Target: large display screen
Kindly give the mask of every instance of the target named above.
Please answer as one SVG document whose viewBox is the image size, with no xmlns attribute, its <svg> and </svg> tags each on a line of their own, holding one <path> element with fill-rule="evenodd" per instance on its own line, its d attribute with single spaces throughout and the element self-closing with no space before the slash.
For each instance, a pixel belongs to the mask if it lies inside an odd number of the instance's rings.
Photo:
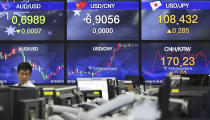
<svg viewBox="0 0 210 120">
<path fill-rule="evenodd" d="M 32 83 L 39 84 L 64 84 L 64 45 L 59 43 L 35 44 L 8 44 L 4 43 L 6 44 L 0 44 L 0 80 L 4 82 L 2 83 L 9 84 L 15 84 L 19 82 L 17 75 L 17 65 L 22 62 L 27 62 L 31 64 L 33 69 L 32 74 L 30 79 Z"/>
<path fill-rule="evenodd" d="M 142 0 L 142 17 L 142 40 L 205 40 L 210 39 L 209 34 L 210 21 L 209 23 L 210 16 L 210 1 L 206 0 L 201 1 L 199 0 L 162 0 L 158 1 L 148 0 Z"/>
<path fill-rule="evenodd" d="M 125 79 L 125 75 L 139 75 L 139 47 L 138 43 L 70 43 L 68 44 L 67 59 L 67 73 L 68 71 L 67 83 L 75 83 L 76 78 L 87 77 L 115 77 L 119 80 L 123 80 Z"/>
<path fill-rule="evenodd" d="M 64 40 L 65 36 L 64 35 L 65 31 L 64 22 L 64 0 L 0 0 L 0 40 Z"/>
<path fill-rule="evenodd" d="M 79 1 L 72 0 L 68 0 L 68 7 L 67 34 L 67 39 L 70 40 L 139 40 L 139 4 L 138 0 L 126 0 L 128 1 L 120 0 L 89 0 L 85 1 L 77 0 Z"/>
<path fill-rule="evenodd" d="M 162 83 L 166 75 L 170 73 L 170 72 L 174 74 L 193 74 L 191 73 L 198 74 L 202 73 L 205 74 L 209 74 L 210 72 L 209 66 L 210 60 L 210 54 L 209 56 L 210 48 L 210 43 L 145 43 L 143 44 L 142 45 L 142 74 L 148 84 L 157 84 Z"/>
</svg>

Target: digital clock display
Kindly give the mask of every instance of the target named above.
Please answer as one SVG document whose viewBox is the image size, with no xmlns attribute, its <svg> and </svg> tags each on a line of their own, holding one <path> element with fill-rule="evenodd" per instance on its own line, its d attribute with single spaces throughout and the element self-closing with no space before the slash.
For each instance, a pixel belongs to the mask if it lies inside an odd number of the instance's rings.
<svg viewBox="0 0 210 120">
<path fill-rule="evenodd" d="M 15 0 L 11 1 L 0 1 L 0 40 L 64 40 L 64 34 L 65 30 L 64 23 L 64 3 L 63 1 L 55 0 L 51 1 L 49 0 L 45 1 L 41 0 Z"/>
<path fill-rule="evenodd" d="M 210 1 L 181 1 L 183 0 L 175 1 L 170 1 L 168 0 L 160 1 L 142 0 L 141 5 L 142 3 L 142 12 L 141 10 L 142 16 L 142 40 L 203 40 L 210 39 L 209 34 L 210 21 L 209 23 L 210 16 Z"/>
<path fill-rule="evenodd" d="M 67 39 L 70 40 L 139 40 L 139 2 L 136 0 L 130 0 L 125 2 L 123 1 L 96 1 L 98 0 L 92 1 L 78 1 L 76 2 L 72 0 L 68 0 L 68 11 L 67 32 Z"/>
</svg>

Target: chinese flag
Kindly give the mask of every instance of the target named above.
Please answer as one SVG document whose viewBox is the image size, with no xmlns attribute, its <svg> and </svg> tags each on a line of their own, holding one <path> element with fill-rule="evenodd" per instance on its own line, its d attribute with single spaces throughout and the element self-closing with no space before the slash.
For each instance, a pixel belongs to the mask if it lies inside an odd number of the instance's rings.
<svg viewBox="0 0 210 120">
<path fill-rule="evenodd" d="M 76 3 L 76 5 L 79 11 L 80 10 L 81 10 L 88 5 L 87 4 L 85 1 L 81 1 L 83 2 Z"/>
<path fill-rule="evenodd" d="M 2 3 L 2 7 L 6 7 L 8 5 L 6 3 Z"/>
</svg>

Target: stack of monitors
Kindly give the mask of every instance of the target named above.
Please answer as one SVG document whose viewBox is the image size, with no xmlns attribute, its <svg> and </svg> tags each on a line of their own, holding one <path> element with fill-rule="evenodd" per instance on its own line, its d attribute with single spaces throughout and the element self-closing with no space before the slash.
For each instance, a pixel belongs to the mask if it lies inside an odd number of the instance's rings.
<svg viewBox="0 0 210 120">
<path fill-rule="evenodd" d="M 141 34 L 140 33 L 140 22 L 139 18 L 140 14 L 140 2 L 136 0 L 80 0 L 76 1 L 72 0 L 0 0 L 0 80 L 5 84 L 15 84 L 19 82 L 17 75 L 17 65 L 22 62 L 26 62 L 30 63 L 33 69 L 30 80 L 35 84 L 42 84 L 46 85 L 55 84 L 76 84 L 75 80 L 78 78 L 93 77 L 115 77 L 119 80 L 125 80 L 125 75 L 135 75 L 139 76 L 141 74 L 140 51 Z"/>
<path fill-rule="evenodd" d="M 115 77 L 119 80 L 124 80 L 126 75 L 130 75 L 143 76 L 147 84 L 161 84 L 168 73 L 179 74 L 209 74 L 208 65 L 209 65 L 208 52 L 210 48 L 210 21 L 210 2 L 195 0 L 191 1 L 173 0 L 84 0 L 80 0 L 76 1 L 72 0 L 0 0 L 0 80 L 7 84 L 14 84 L 18 82 L 17 73 L 17 65 L 22 62 L 28 62 L 32 65 L 33 69 L 32 75 L 30 80 L 36 84 L 75 84 L 76 78 L 97 77 Z"/>
</svg>

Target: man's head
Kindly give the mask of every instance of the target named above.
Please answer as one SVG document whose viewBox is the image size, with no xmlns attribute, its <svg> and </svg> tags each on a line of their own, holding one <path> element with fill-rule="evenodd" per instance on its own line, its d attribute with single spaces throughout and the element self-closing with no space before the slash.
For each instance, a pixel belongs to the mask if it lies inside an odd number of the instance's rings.
<svg viewBox="0 0 210 120">
<path fill-rule="evenodd" d="M 17 72 L 19 80 L 20 83 L 23 84 L 27 82 L 31 76 L 32 70 L 32 68 L 30 64 L 25 62 L 21 63 L 20 63 L 17 68 L 17 71 L 19 72 Z"/>
</svg>

